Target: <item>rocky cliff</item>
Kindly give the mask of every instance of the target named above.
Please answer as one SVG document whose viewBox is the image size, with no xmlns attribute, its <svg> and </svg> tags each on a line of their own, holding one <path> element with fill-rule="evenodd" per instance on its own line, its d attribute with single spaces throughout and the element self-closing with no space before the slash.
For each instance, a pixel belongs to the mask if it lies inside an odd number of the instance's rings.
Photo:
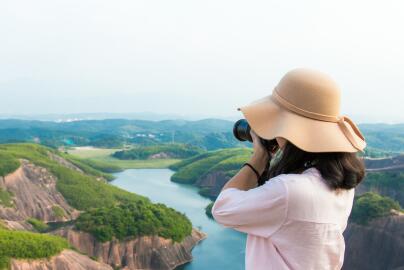
<svg viewBox="0 0 404 270">
<path fill-rule="evenodd" d="M 125 269 L 149 269 L 168 270 L 173 269 L 177 266 L 183 264 L 192 260 L 191 250 L 197 243 L 206 237 L 205 234 L 193 228 L 192 234 L 188 236 L 180 243 L 175 243 L 171 240 L 166 239 L 156 236 L 146 236 L 124 241 L 111 241 L 103 243 L 99 242 L 91 235 L 87 233 L 74 230 L 71 228 L 63 228 L 54 232 L 54 234 L 67 238 L 70 244 L 79 251 L 101 262 L 117 267 Z"/>
<path fill-rule="evenodd" d="M 205 191 L 203 195 L 205 195 L 211 198 L 216 198 L 219 194 L 222 188 L 225 184 L 230 178 L 230 176 L 226 175 L 225 172 L 221 171 L 215 171 L 210 173 L 209 173 L 201 177 L 196 181 L 195 185 L 201 188 Z"/>
<path fill-rule="evenodd" d="M 20 167 L 14 172 L 4 177 L 0 177 L 0 187 L 12 194 L 12 207 L 7 207 L 0 204 L 0 217 L 8 227 L 15 229 L 29 229 L 30 225 L 25 222 L 28 218 L 32 217 L 46 222 L 65 221 L 77 218 L 79 214 L 77 210 L 68 205 L 61 193 L 56 190 L 56 183 L 57 179 L 45 168 L 33 164 L 22 158 Z M 64 211 L 55 211 L 55 207 L 62 210 Z"/>
<path fill-rule="evenodd" d="M 63 269 L 86 270 L 113 270 L 112 266 L 99 262 L 95 261 L 86 256 L 71 250 L 65 250 L 59 254 L 49 259 L 35 260 L 20 260 L 12 259 L 10 265 L 10 270 L 58 270 Z"/>
<path fill-rule="evenodd" d="M 352 223 L 349 224 L 344 234 L 346 244 L 345 259 L 343 267 L 344 270 L 356 270 L 360 269 L 373 270 L 395 270 L 404 269 L 404 215 L 397 214 L 392 216 L 381 218 L 374 220 L 367 225 L 360 225 Z"/>
</svg>

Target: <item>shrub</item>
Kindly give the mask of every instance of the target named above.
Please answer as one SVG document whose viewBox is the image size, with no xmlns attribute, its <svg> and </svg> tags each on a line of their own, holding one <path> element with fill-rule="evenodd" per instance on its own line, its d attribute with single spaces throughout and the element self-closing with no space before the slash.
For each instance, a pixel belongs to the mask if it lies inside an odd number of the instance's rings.
<svg viewBox="0 0 404 270">
<path fill-rule="evenodd" d="M 62 208 L 58 205 L 53 205 L 52 208 L 52 210 L 54 214 L 57 218 L 63 218 L 65 215 L 66 214 L 63 208 Z"/>
<path fill-rule="evenodd" d="M 388 197 L 384 197 L 378 194 L 371 192 L 367 192 L 369 193 L 365 193 L 357 198 L 354 203 L 353 208 L 351 215 L 351 220 L 356 223 L 364 225 L 368 224 L 372 220 L 381 217 L 385 216 L 390 215 L 390 209 L 401 210 L 400 206 L 397 202 L 392 199 Z"/>
<path fill-rule="evenodd" d="M 205 212 L 208 217 L 213 219 L 212 210 L 212 208 L 214 204 L 214 202 L 212 202 L 208 204 L 205 208 Z"/>
<path fill-rule="evenodd" d="M 19 161 L 16 159 L 11 155 L 0 151 L 0 176 L 4 176 L 3 177 L 10 173 L 14 172 L 20 165 Z"/>
<path fill-rule="evenodd" d="M 3 190 L 0 186 L 0 204 L 6 207 L 12 207 L 13 205 L 12 197 L 13 195 L 12 193 L 6 190 Z"/>
<path fill-rule="evenodd" d="M 186 216 L 162 204 L 153 204 L 149 202 L 141 201 L 135 203 L 92 209 L 80 215 L 76 222 L 76 228 L 80 230 L 89 232 L 102 242 L 109 241 L 115 238 L 122 240 L 127 237 L 134 237 L 148 235 L 156 235 L 179 242 L 183 240 L 186 236 L 191 234 L 192 229 L 192 225 Z"/>
<path fill-rule="evenodd" d="M 33 226 L 36 231 L 41 232 L 45 232 L 49 228 L 47 224 L 40 220 L 34 218 L 31 218 L 27 219 L 28 224 L 29 223 Z"/>
<path fill-rule="evenodd" d="M 386 195 L 399 202 L 402 207 L 404 206 L 404 171 L 385 171 L 383 172 L 368 172 L 366 175 L 366 179 L 361 184 L 369 190 L 374 191 L 382 195 L 386 196 Z"/>
<path fill-rule="evenodd" d="M 22 231 L 15 231 L 0 229 L 0 268 L 7 268 L 9 264 L 10 258 L 27 259 L 47 258 L 60 253 L 64 249 L 68 247 L 67 241 L 61 237 Z"/>
</svg>

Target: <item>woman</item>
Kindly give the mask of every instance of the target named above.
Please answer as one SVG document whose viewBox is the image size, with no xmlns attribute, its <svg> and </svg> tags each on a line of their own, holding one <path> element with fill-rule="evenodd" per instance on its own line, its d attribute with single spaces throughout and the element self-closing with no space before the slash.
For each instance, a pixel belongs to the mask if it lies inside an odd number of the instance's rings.
<svg viewBox="0 0 404 270">
<path fill-rule="evenodd" d="M 289 72 L 283 77 L 270 95 L 260 99 L 249 105 L 239 108 L 250 125 L 254 151 L 247 165 L 242 167 L 236 175 L 226 183 L 212 207 L 212 213 L 216 221 L 223 225 L 248 234 L 246 246 L 245 265 L 247 270 L 318 269 L 341 269 L 343 263 L 345 246 L 343 235 L 353 203 L 354 189 L 361 181 L 365 174 L 363 160 L 357 157 L 357 151 L 363 151 L 366 146 L 365 139 L 355 124 L 347 116 L 340 116 L 340 90 L 331 78 L 320 72 L 307 69 L 296 69 Z M 275 138 L 278 143 L 277 149 L 272 152 L 267 151 L 260 142 L 259 137 L 270 140 Z M 270 164 L 268 181 L 258 187 L 257 180 L 276 153 L 276 157 Z"/>
</svg>

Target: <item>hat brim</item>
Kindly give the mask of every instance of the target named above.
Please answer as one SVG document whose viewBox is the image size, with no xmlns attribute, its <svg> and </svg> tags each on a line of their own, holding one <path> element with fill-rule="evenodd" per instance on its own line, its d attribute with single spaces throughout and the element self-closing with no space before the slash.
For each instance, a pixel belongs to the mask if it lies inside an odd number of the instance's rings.
<svg viewBox="0 0 404 270">
<path fill-rule="evenodd" d="M 239 107 L 238 110 L 241 111 L 251 127 L 257 135 L 265 139 L 273 139 L 276 137 L 283 137 L 301 149 L 308 152 L 358 152 L 358 149 L 354 147 L 344 134 L 339 126 L 336 122 L 321 121 L 299 115 L 281 107 L 273 101 L 270 95 L 257 100 L 246 106 Z M 361 140 L 358 137 L 354 139 Z"/>
</svg>

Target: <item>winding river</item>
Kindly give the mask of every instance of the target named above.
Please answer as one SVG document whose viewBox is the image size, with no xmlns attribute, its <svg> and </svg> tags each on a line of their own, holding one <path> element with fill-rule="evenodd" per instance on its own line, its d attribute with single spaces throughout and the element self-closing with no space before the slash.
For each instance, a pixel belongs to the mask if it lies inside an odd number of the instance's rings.
<svg viewBox="0 0 404 270">
<path fill-rule="evenodd" d="M 206 216 L 204 208 L 211 201 L 198 194 L 198 189 L 194 186 L 178 184 L 170 181 L 170 177 L 174 172 L 168 169 L 131 169 L 115 174 L 116 178 L 112 183 L 114 185 L 129 191 L 148 197 L 154 202 L 160 202 L 172 207 L 178 211 L 186 214 L 190 219 L 195 227 L 207 233 L 208 237 L 197 245 L 192 252 L 194 258 L 193 261 L 177 268 L 177 270 L 195 270 L 218 269 L 225 269 L 240 270 L 244 269 L 244 254 L 246 235 L 238 232 L 221 226 Z"/>
</svg>

